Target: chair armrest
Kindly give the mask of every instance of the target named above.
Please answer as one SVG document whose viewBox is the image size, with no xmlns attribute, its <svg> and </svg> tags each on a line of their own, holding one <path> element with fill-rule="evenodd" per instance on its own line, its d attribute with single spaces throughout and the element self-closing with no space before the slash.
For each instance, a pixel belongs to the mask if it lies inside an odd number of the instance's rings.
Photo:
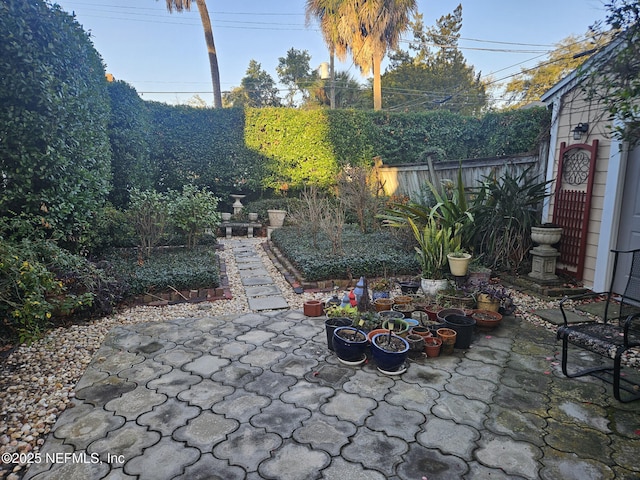
<svg viewBox="0 0 640 480">
<path fill-rule="evenodd" d="M 640 336 L 640 313 L 636 313 L 628 316 L 624 323 L 623 327 L 624 339 L 624 344 L 625 348 L 627 348 L 640 345 L 638 341 L 633 342 L 629 343 L 629 331 L 634 321 L 639 320 L 638 326 L 634 327 L 633 331 L 634 329 Z"/>
</svg>

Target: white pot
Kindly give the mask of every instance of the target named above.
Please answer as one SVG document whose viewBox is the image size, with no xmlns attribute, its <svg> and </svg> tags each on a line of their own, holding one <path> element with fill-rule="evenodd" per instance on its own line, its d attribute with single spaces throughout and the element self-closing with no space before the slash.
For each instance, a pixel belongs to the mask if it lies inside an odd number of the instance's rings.
<svg viewBox="0 0 640 480">
<path fill-rule="evenodd" d="M 269 223 L 271 227 L 281 227 L 283 226 L 287 211 L 283 210 L 267 210 L 269 217 Z"/>
<path fill-rule="evenodd" d="M 223 221 L 230 221 L 231 217 L 231 213 L 226 212 L 222 212 L 221 215 L 222 222 Z"/>
<path fill-rule="evenodd" d="M 258 214 L 254 212 L 250 213 L 248 213 L 248 219 L 253 222 L 257 221 L 258 217 Z"/>
<path fill-rule="evenodd" d="M 455 276 L 462 277 L 467 275 L 468 266 L 471 259 L 471 255 L 465 252 L 462 257 L 455 256 L 452 254 L 447 255 L 449 266 L 451 274 Z"/>
<path fill-rule="evenodd" d="M 436 296 L 438 292 L 442 291 L 447 289 L 449 284 L 447 279 L 440 279 L 438 280 L 421 278 L 421 287 L 426 296 L 427 295 Z"/>
</svg>

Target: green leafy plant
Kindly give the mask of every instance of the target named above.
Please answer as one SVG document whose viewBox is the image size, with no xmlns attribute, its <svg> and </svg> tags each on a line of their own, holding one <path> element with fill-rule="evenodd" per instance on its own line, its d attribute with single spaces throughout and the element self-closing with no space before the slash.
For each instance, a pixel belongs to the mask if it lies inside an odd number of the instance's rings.
<svg viewBox="0 0 640 480">
<path fill-rule="evenodd" d="M 475 195 L 471 210 L 475 220 L 469 227 L 469 232 L 474 241 L 475 253 L 482 255 L 485 265 L 495 270 L 516 270 L 532 246 L 530 235 L 531 226 L 536 225 L 544 199 L 548 196 L 547 189 L 548 182 L 542 182 L 532 175 L 531 167 L 516 176 L 508 173 L 498 179 L 486 176 L 481 185 L 473 190 Z"/>
<path fill-rule="evenodd" d="M 422 270 L 422 277 L 430 279 L 439 279 L 443 278 L 446 265 L 447 265 L 447 254 L 455 249 L 460 247 L 460 240 L 459 236 L 453 236 L 453 232 L 451 227 L 442 227 L 434 216 L 429 216 L 423 226 L 419 226 L 410 218 L 407 219 L 418 245 L 415 247 L 416 255 Z"/>
<path fill-rule="evenodd" d="M 159 244 L 165 233 L 169 222 L 169 197 L 165 194 L 150 190 L 142 191 L 135 188 L 130 193 L 131 201 L 129 209 L 127 213 L 130 220 L 134 226 L 138 239 L 138 244 L 141 254 L 148 257 L 151 253 L 152 249 Z"/>
<path fill-rule="evenodd" d="M 171 221 L 177 228 L 185 234 L 187 247 L 193 249 L 207 228 L 214 232 L 221 220 L 220 214 L 217 211 L 218 199 L 215 195 L 205 189 L 201 189 L 192 185 L 185 185 L 181 194 L 177 194 L 170 207 Z"/>
</svg>

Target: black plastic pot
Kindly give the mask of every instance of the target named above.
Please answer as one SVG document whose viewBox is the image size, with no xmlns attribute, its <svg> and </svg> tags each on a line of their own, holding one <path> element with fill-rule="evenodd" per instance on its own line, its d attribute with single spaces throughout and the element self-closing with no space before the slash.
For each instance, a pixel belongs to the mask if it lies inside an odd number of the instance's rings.
<svg viewBox="0 0 640 480">
<path fill-rule="evenodd" d="M 341 327 L 348 326 L 352 326 L 352 320 L 347 317 L 334 317 L 328 318 L 325 322 L 325 326 L 328 348 L 333 351 L 334 350 L 333 343 L 333 334 L 336 328 Z"/>
<path fill-rule="evenodd" d="M 451 328 L 457 332 L 455 345 L 454 347 L 458 349 L 468 349 L 471 343 L 474 329 L 476 322 L 473 318 L 462 315 L 451 314 L 446 316 L 444 322 L 447 328 Z"/>
</svg>

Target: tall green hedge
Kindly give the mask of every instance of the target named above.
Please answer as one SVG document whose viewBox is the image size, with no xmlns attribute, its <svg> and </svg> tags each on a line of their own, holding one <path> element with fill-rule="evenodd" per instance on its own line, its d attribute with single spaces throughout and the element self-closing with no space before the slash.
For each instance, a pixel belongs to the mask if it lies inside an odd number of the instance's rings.
<svg viewBox="0 0 640 480">
<path fill-rule="evenodd" d="M 3 0 L 0 5 L 0 219 L 7 220 L 22 218 L 21 227 L 25 233 L 33 228 L 42 229 L 50 236 L 60 237 L 77 245 L 89 226 L 93 215 L 103 203 L 109 189 L 110 171 L 110 150 L 107 128 L 109 104 L 103 65 L 88 36 L 74 19 L 57 6 L 50 7 L 41 0 Z"/>
<path fill-rule="evenodd" d="M 111 113 L 108 127 L 108 131 L 112 154 L 111 166 L 113 186 L 109 194 L 109 199 L 115 207 L 124 208 L 129 204 L 129 192 L 134 187 L 143 190 L 154 188 L 155 166 L 150 160 L 150 150 L 148 141 L 149 129 L 149 119 L 148 111 L 143 100 L 139 97 L 135 89 L 124 81 L 115 81 L 108 84 L 108 89 L 111 105 Z"/>
<path fill-rule="evenodd" d="M 489 114 L 481 118 L 464 116 L 446 111 L 415 113 L 393 113 L 347 110 L 302 110 L 278 108 L 212 110 L 148 103 L 152 113 L 152 132 L 151 149 L 152 160 L 159 165 L 158 189 L 179 189 L 186 181 L 210 188 L 224 200 L 228 193 L 240 191 L 254 196 L 263 189 L 277 190 L 284 186 L 295 189 L 308 184 L 331 186 L 342 165 L 370 163 L 373 156 L 380 156 L 386 164 L 424 162 L 429 155 L 435 160 L 446 160 L 496 156 L 536 152 L 542 135 L 548 130 L 549 114 L 544 108 Z"/>
</svg>

